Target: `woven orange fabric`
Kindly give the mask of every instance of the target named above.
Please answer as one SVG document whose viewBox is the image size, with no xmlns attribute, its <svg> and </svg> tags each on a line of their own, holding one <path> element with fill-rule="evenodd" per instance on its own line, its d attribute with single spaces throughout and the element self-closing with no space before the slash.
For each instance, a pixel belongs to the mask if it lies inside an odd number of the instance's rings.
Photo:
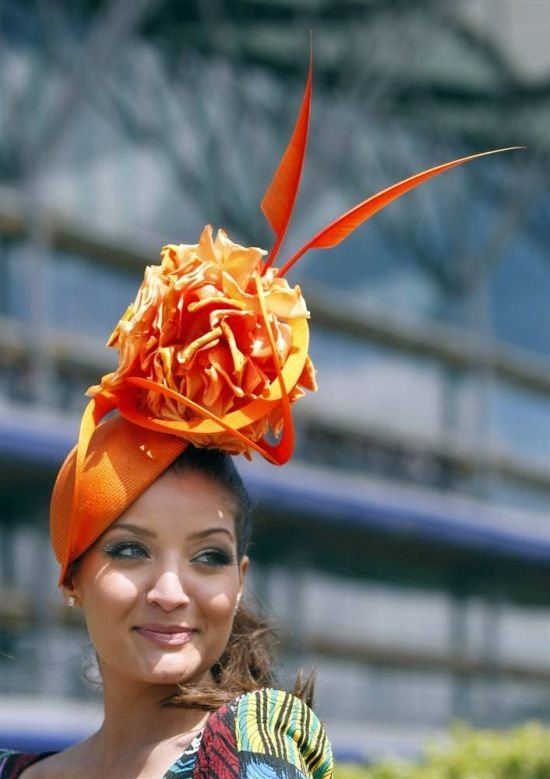
<svg viewBox="0 0 550 779">
<path fill-rule="evenodd" d="M 147 430 L 128 422 L 122 416 L 115 416 L 100 424 L 92 436 L 80 481 L 79 504 L 73 516 L 73 504 L 76 452 L 76 446 L 68 456 L 59 472 L 53 491 L 51 503 L 51 537 L 55 554 L 62 567 L 61 582 L 65 577 L 68 565 L 86 551 L 120 514 L 160 475 L 188 445 L 184 440 L 168 435 Z"/>
</svg>

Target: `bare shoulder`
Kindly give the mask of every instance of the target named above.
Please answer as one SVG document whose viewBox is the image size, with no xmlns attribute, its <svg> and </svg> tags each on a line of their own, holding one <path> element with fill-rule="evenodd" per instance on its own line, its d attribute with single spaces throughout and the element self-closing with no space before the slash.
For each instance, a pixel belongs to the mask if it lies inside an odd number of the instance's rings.
<svg viewBox="0 0 550 779">
<path fill-rule="evenodd" d="M 74 779 L 75 771 L 81 770 L 85 762 L 87 751 L 85 746 L 87 742 L 83 742 L 64 751 L 49 756 L 31 765 L 22 772 L 21 779 Z"/>
</svg>

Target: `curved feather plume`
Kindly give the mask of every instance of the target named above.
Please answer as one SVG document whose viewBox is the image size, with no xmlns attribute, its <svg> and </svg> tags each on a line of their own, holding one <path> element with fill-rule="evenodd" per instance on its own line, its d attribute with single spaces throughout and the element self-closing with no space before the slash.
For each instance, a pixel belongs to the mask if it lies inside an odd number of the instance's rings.
<svg viewBox="0 0 550 779">
<path fill-rule="evenodd" d="M 279 272 L 282 277 L 306 252 L 312 249 L 331 248 L 339 244 L 358 227 L 376 213 L 401 196 L 425 181 L 445 171 L 480 157 L 524 147 L 509 147 L 501 149 L 493 150 L 457 159 L 416 174 L 389 187 L 363 201 L 326 226 L 298 250 L 284 265 Z"/>
<path fill-rule="evenodd" d="M 264 272 L 273 264 L 285 235 L 292 213 L 298 192 L 306 151 L 310 114 L 312 83 L 312 50 L 310 46 L 310 55 L 308 76 L 299 114 L 289 143 L 267 189 L 261 202 L 261 209 L 276 235 L 275 244 L 266 263 Z"/>
</svg>

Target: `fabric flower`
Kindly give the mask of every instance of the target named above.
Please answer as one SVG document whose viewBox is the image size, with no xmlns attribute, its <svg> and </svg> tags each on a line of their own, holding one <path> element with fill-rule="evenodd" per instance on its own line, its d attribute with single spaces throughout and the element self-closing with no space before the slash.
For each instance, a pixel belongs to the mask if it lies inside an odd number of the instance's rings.
<svg viewBox="0 0 550 779">
<path fill-rule="evenodd" d="M 103 377 L 100 385 L 91 387 L 87 394 L 92 397 L 105 392 L 116 396 L 129 393 L 128 378 L 145 378 L 176 392 L 222 418 L 258 399 L 266 398 L 278 375 L 267 328 L 271 328 L 276 348 L 276 358 L 283 370 L 292 349 L 292 322 L 310 317 L 299 286 L 292 287 L 273 268 L 265 269 L 263 259 L 266 252 L 258 248 L 241 246 L 232 242 L 222 229 L 213 240 L 212 226 L 207 225 L 196 245 L 166 245 L 161 252 L 161 265 L 147 267 L 144 279 L 134 302 L 130 305 L 109 339 L 108 346 L 119 349 L 119 365 L 116 371 Z M 193 421 L 197 413 L 184 403 L 153 390 L 131 390 L 138 410 L 157 419 Z M 282 423 L 281 402 L 272 405 L 266 414 L 240 431 L 256 442 L 269 433 L 280 435 Z M 304 390 L 316 390 L 315 373 L 310 357 L 306 355 L 298 381 L 286 389 L 291 404 L 304 394 Z M 190 437 L 196 445 L 221 447 L 228 451 L 249 453 L 246 444 L 224 431 L 197 441 Z M 259 278 L 268 320 L 263 318 L 257 288 Z"/>
</svg>

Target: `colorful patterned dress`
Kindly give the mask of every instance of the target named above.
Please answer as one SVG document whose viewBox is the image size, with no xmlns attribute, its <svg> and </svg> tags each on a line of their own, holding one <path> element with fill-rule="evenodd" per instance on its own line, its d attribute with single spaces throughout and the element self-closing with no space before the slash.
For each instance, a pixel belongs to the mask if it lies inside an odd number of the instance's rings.
<svg viewBox="0 0 550 779">
<path fill-rule="evenodd" d="M 219 709 L 211 715 L 201 735 L 197 737 L 161 779 L 331 779 L 333 774 L 332 754 L 324 729 L 315 714 L 302 702 L 288 693 L 271 689 L 265 689 L 244 695 Z M 28 755 L 16 752 L 0 750 L 0 779 L 17 779 L 26 767 L 50 754 Z"/>
</svg>

